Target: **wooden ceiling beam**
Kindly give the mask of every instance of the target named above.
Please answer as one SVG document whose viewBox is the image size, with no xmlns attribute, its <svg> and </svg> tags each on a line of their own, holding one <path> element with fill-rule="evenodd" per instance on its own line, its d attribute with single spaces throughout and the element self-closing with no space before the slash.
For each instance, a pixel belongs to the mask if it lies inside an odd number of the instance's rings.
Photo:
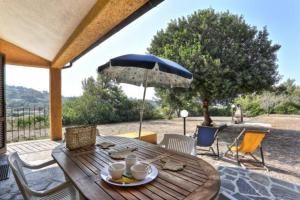
<svg viewBox="0 0 300 200">
<path fill-rule="evenodd" d="M 104 36 L 121 23 L 125 19 L 140 8 L 150 0 L 98 0 L 89 13 L 82 21 L 69 38 L 60 50 L 52 63 L 51 67 L 56 68 L 61 68 L 95 43 L 96 43 L 98 39 Z"/>
<path fill-rule="evenodd" d="M 28 51 L 13 44 L 2 39 L 0 39 L 0 53 L 6 54 L 5 55 L 7 64 L 17 65 L 24 66 L 38 67 L 41 68 L 48 68 L 51 66 L 51 62 L 43 58 Z"/>
</svg>

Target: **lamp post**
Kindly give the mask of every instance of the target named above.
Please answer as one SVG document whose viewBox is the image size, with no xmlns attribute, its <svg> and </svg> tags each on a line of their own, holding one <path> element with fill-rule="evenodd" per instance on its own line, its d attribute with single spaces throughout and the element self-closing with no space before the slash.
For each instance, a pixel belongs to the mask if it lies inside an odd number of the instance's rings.
<svg viewBox="0 0 300 200">
<path fill-rule="evenodd" d="M 188 117 L 188 111 L 187 110 L 183 110 L 180 112 L 180 116 L 183 118 L 184 128 L 184 135 L 186 135 L 186 117 Z"/>
</svg>

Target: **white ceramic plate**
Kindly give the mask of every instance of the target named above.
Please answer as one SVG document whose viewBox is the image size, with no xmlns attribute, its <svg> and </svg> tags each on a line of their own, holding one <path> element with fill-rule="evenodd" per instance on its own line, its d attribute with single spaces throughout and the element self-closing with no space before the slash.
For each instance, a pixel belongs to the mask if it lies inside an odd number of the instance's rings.
<svg viewBox="0 0 300 200">
<path fill-rule="evenodd" d="M 156 178 L 158 174 L 158 170 L 157 169 L 154 165 L 150 164 L 151 169 L 149 174 L 147 175 L 145 179 L 132 183 L 126 183 L 128 184 L 122 183 L 118 183 L 111 181 L 111 178 L 108 172 L 108 167 L 101 171 L 101 175 L 100 175 L 102 179 L 103 180 L 109 184 L 117 186 L 126 187 L 130 187 L 143 185 L 148 183 L 152 181 Z"/>
</svg>

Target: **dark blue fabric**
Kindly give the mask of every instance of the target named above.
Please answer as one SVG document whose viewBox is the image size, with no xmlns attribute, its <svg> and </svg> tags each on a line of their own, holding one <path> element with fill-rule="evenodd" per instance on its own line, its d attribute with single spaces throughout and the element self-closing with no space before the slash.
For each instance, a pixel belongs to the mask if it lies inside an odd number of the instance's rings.
<svg viewBox="0 0 300 200">
<path fill-rule="evenodd" d="M 182 66 L 170 60 L 162 58 L 152 55 L 129 54 L 128 54 L 114 58 L 110 60 L 110 65 L 113 66 L 135 67 L 151 69 L 154 68 L 155 64 L 157 63 L 159 67 L 159 70 L 168 73 L 176 74 L 185 78 L 191 79 L 192 77 L 192 73 Z M 98 67 L 98 72 L 100 72 L 109 66 L 109 63 L 107 63 Z"/>
<path fill-rule="evenodd" d="M 217 128 L 201 126 L 198 127 L 197 140 L 197 146 L 208 147 L 212 146 L 213 142 L 214 144 L 215 135 Z"/>
</svg>

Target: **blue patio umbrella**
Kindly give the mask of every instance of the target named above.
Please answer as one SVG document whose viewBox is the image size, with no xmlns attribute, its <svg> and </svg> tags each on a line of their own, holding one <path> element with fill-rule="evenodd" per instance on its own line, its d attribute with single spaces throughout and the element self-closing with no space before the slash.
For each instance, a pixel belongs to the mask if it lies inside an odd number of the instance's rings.
<svg viewBox="0 0 300 200">
<path fill-rule="evenodd" d="M 142 106 L 140 112 L 140 116 L 139 137 L 140 139 L 141 133 L 143 116 L 144 106 L 146 91 L 147 87 L 171 87 L 169 88 L 179 87 L 188 88 L 192 80 L 193 75 L 185 68 L 177 63 L 170 60 L 151 55 L 129 54 L 121 56 L 112 59 L 108 62 L 98 67 L 98 72 L 103 75 L 112 79 L 120 83 L 126 83 L 144 87 L 143 100 Z"/>
</svg>

